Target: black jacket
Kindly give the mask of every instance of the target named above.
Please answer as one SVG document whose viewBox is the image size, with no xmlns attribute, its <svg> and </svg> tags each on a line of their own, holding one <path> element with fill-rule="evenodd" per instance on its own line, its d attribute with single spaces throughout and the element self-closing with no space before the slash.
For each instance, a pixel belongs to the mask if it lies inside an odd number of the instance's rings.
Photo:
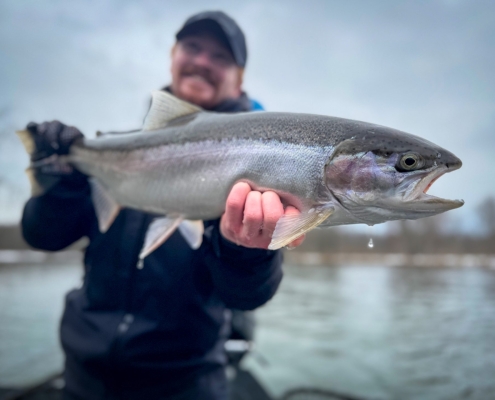
<svg viewBox="0 0 495 400">
<path fill-rule="evenodd" d="M 82 287 L 68 293 L 61 325 L 61 339 L 67 360 L 66 366 L 77 376 L 67 382 L 72 391 L 85 398 L 90 385 L 103 385 L 101 391 L 116 389 L 128 392 L 143 386 L 179 382 L 204 370 L 224 364 L 223 344 L 227 335 L 225 316 L 226 307 L 248 310 L 261 306 L 273 296 L 282 278 L 280 252 L 243 248 L 226 240 L 219 234 L 219 220 L 206 221 L 203 245 L 197 250 L 192 250 L 179 233 L 175 232 L 163 245 L 145 258 L 142 268 L 138 265 L 138 255 L 143 243 L 146 230 L 154 216 L 135 210 L 123 209 L 105 235 L 99 232 L 87 182 L 69 182 L 61 183 L 43 196 L 29 199 L 24 209 L 22 227 L 25 239 L 33 247 L 54 251 L 62 249 L 85 235 L 91 240 L 84 257 L 85 274 Z"/>
</svg>

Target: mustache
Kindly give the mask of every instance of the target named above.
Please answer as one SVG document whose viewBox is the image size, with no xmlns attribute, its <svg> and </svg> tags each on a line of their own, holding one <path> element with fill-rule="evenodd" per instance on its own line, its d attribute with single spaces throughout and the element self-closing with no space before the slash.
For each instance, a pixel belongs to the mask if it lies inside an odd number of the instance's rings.
<svg viewBox="0 0 495 400">
<path fill-rule="evenodd" d="M 188 65 L 183 68 L 181 75 L 185 76 L 192 75 L 198 75 L 205 79 L 207 82 L 213 85 L 216 85 L 216 80 L 210 70 L 206 68 L 193 65 Z"/>
</svg>

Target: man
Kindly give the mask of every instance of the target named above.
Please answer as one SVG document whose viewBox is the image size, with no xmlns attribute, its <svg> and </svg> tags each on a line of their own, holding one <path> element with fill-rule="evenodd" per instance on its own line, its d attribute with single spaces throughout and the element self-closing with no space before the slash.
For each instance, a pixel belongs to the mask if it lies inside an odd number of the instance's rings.
<svg viewBox="0 0 495 400">
<path fill-rule="evenodd" d="M 252 191 L 247 183 L 236 183 L 227 199 L 225 213 L 220 220 L 205 221 L 205 237 L 199 250 L 192 250 L 177 231 L 142 263 L 138 263 L 138 255 L 153 215 L 129 209 L 123 209 L 105 235 L 99 232 L 86 177 L 76 171 L 58 171 L 62 176 L 58 184 L 42 196 L 30 199 L 25 206 L 22 222 L 24 238 L 34 247 L 49 250 L 59 250 L 86 235 L 91 240 L 84 257 L 85 273 L 83 287 L 67 294 L 65 309 L 61 324 L 61 339 L 65 357 L 65 399 L 227 399 L 223 346 L 227 335 L 226 307 L 248 310 L 261 306 L 273 296 L 281 280 L 281 254 L 266 250 L 277 221 L 285 213 L 298 213 L 296 209 L 288 207 L 285 211 L 276 193 Z M 204 12 L 189 18 L 176 36 L 177 41 L 172 50 L 171 85 L 164 89 L 183 99 L 209 110 L 227 112 L 252 110 L 252 103 L 241 88 L 247 53 L 243 32 L 231 18 L 220 12 Z M 74 139 L 82 135 L 78 130 L 55 121 L 50 123 L 27 125 L 37 138 L 37 145 L 30 159 L 35 161 L 53 154 L 65 154 Z M 36 169 L 33 175 L 39 177 L 47 172 Z M 301 237 L 291 245 L 295 246 L 303 242 Z"/>
</svg>

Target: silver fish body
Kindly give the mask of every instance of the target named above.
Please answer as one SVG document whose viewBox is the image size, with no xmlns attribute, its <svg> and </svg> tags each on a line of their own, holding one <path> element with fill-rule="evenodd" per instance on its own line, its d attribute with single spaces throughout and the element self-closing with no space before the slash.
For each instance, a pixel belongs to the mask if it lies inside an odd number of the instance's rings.
<svg viewBox="0 0 495 400">
<path fill-rule="evenodd" d="M 324 226 L 360 223 L 371 225 L 397 219 L 415 219 L 436 214 L 462 206 L 462 201 L 441 199 L 425 194 L 430 185 L 442 174 L 460 168 L 462 162 L 450 152 L 422 138 L 389 128 L 369 123 L 319 115 L 262 112 L 256 113 L 221 114 L 201 111 L 193 106 L 181 113 L 180 101 L 167 94 L 154 93 L 153 105 L 142 132 L 111 135 L 77 142 L 71 147 L 68 161 L 82 172 L 95 178 L 119 205 L 164 215 L 193 220 L 206 220 L 221 217 L 227 197 L 235 182 L 246 181 L 256 190 L 277 192 L 285 205 L 293 205 L 301 211 L 301 218 L 279 221 L 270 248 L 278 248 L 289 240 L 319 225 Z"/>
<path fill-rule="evenodd" d="M 215 219 L 223 213 L 227 196 L 234 183 L 241 181 L 248 182 L 255 190 L 272 190 L 278 193 L 286 205 L 291 204 L 303 211 L 337 200 L 345 208 L 345 192 L 356 191 L 352 207 L 355 211 L 339 223 L 355 223 L 364 218 L 357 216 L 367 210 L 357 210 L 359 197 L 363 206 L 372 206 L 366 200 L 379 199 L 371 194 L 383 193 L 374 208 L 388 207 L 396 197 L 386 197 L 400 176 L 408 174 L 397 172 L 392 164 L 386 166 L 394 176 L 380 181 L 377 176 L 382 170 L 378 160 L 380 151 L 398 154 L 414 150 L 437 163 L 424 171 L 428 174 L 433 169 L 440 171 L 458 169 L 461 164 L 460 160 L 449 152 L 423 139 L 392 129 L 362 122 L 315 115 L 265 112 L 258 113 L 219 114 L 200 112 L 183 125 L 169 127 L 149 132 L 107 136 L 99 139 L 87 139 L 71 149 L 70 161 L 81 171 L 98 179 L 121 205 L 161 214 L 181 214 L 190 219 Z M 429 214 L 430 208 L 405 208 L 403 218 L 420 217 L 422 213 Z M 447 201 L 446 208 L 454 207 L 460 203 Z M 371 223 L 386 222 L 369 218 Z M 437 208 L 433 207 L 432 214 L 437 213 Z M 405 201 L 397 198 L 404 206 Z"/>
<path fill-rule="evenodd" d="M 289 114 L 265 113 L 224 114 L 200 113 L 184 126 L 166 128 L 150 132 L 108 136 L 94 140 L 85 140 L 82 144 L 73 146 L 69 160 L 81 171 L 97 178 L 120 204 L 161 214 L 181 214 L 190 219 L 208 219 L 217 218 L 223 213 L 227 196 L 234 183 L 241 181 L 248 182 L 253 188 L 261 191 L 272 190 L 279 193 L 285 203 L 294 205 L 301 209 L 308 209 L 318 203 L 327 201 L 323 176 L 325 164 L 334 148 L 329 142 L 324 146 L 310 145 L 294 140 L 267 137 L 267 125 L 291 124 L 293 116 Z M 295 126 L 294 133 L 286 132 L 296 137 L 302 133 Z"/>
</svg>

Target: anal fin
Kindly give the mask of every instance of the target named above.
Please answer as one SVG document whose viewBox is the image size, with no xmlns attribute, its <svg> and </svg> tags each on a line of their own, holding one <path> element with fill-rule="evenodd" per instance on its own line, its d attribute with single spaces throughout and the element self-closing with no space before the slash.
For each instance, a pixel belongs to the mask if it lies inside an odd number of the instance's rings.
<svg viewBox="0 0 495 400">
<path fill-rule="evenodd" d="M 275 250 L 286 246 L 299 237 L 324 222 L 334 211 L 333 206 L 320 209 L 313 209 L 313 212 L 306 212 L 295 215 L 284 215 L 278 221 L 270 243 L 267 249 Z"/>
<path fill-rule="evenodd" d="M 179 225 L 178 229 L 186 241 L 193 250 L 197 249 L 201 246 L 203 237 L 204 229 L 204 225 L 202 220 L 183 220 Z"/>
<path fill-rule="evenodd" d="M 120 211 L 121 207 L 111 196 L 108 192 L 98 181 L 92 178 L 89 181 L 91 188 L 91 195 L 96 214 L 98 221 L 100 232 L 106 232 L 117 216 Z"/>
<path fill-rule="evenodd" d="M 139 256 L 140 259 L 143 259 L 147 256 L 167 240 L 171 235 L 177 228 L 182 221 L 182 217 L 164 217 L 160 218 L 157 218 L 150 224 L 146 233 L 145 240 Z"/>
</svg>

